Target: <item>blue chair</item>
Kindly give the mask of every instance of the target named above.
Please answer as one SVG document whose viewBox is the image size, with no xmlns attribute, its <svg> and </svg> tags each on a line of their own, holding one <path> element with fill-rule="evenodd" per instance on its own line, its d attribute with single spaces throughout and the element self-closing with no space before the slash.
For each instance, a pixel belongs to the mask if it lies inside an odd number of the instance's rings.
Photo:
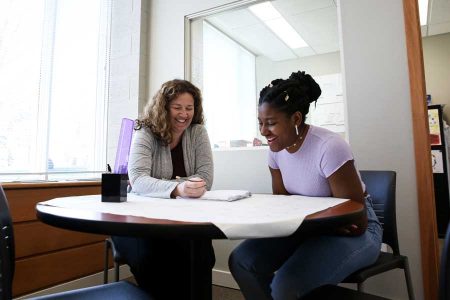
<svg viewBox="0 0 450 300">
<path fill-rule="evenodd" d="M 363 293 L 363 284 L 365 280 L 371 277 L 393 269 L 400 268 L 404 270 L 409 299 L 414 299 L 414 295 L 408 262 L 408 258 L 400 254 L 397 232 L 396 215 L 396 198 L 395 194 L 396 188 L 396 173 L 393 171 L 360 171 L 361 177 L 366 186 L 366 190 L 371 196 L 375 212 L 383 228 L 383 237 L 382 242 L 390 246 L 393 253 L 381 251 L 379 256 L 376 262 L 355 272 L 342 281 L 345 283 L 356 283 L 358 286 L 358 292 L 338 286 L 326 286 L 320 287 L 313 291 L 317 295 L 321 295 L 320 299 L 337 299 L 378 299 L 373 297 L 379 297 Z M 314 298 L 305 298 L 309 300 Z"/>
<path fill-rule="evenodd" d="M 7 199 L 2 187 L 0 185 L 0 300 L 12 300 L 12 288 L 15 266 L 14 237 L 13 232 L 12 221 L 9 210 Z M 72 300 L 83 299 L 113 299 L 120 300 L 124 299 L 135 300 L 151 300 L 151 297 L 145 292 L 131 283 L 124 281 L 109 284 L 86 288 L 49 295 L 32 298 L 36 300 L 59 299 Z"/>
<path fill-rule="evenodd" d="M 404 270 L 405 277 L 409 299 L 414 300 L 414 295 L 408 260 L 407 256 L 401 255 L 398 241 L 396 217 L 396 173 L 393 171 L 360 171 L 361 177 L 366 186 L 366 190 L 371 196 L 374 210 L 383 228 L 383 235 L 382 242 L 390 247 L 393 253 L 381 251 L 377 261 L 373 264 L 354 272 L 342 282 L 349 283 L 357 283 L 359 291 L 363 291 L 363 285 L 366 279 L 384 272 L 399 268 Z"/>
</svg>

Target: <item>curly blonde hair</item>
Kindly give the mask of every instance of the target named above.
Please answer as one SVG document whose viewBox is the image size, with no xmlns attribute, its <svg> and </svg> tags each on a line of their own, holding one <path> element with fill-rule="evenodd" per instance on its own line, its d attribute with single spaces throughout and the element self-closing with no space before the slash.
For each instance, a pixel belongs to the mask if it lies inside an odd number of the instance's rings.
<svg viewBox="0 0 450 300">
<path fill-rule="evenodd" d="M 148 102 L 144 109 L 144 113 L 142 117 L 136 120 L 135 130 L 138 130 L 145 126 L 150 129 L 157 139 L 168 145 L 172 140 L 172 126 L 170 120 L 169 108 L 170 102 L 183 93 L 190 93 L 194 99 L 194 113 L 191 124 L 204 124 L 204 118 L 202 104 L 202 98 L 201 91 L 194 85 L 188 81 L 179 79 L 174 79 L 163 84 L 152 100 Z"/>
</svg>

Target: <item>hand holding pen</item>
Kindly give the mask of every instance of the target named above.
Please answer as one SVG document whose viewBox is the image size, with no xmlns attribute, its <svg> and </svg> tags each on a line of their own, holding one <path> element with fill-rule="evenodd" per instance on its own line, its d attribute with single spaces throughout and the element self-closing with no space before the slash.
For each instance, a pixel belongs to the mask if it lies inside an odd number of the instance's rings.
<svg viewBox="0 0 450 300">
<path fill-rule="evenodd" d="M 206 191 L 206 183 L 202 178 L 196 177 L 192 177 L 194 178 L 189 178 L 189 179 L 178 184 L 172 194 L 175 197 L 179 196 L 183 197 L 196 198 L 201 197 Z"/>
</svg>

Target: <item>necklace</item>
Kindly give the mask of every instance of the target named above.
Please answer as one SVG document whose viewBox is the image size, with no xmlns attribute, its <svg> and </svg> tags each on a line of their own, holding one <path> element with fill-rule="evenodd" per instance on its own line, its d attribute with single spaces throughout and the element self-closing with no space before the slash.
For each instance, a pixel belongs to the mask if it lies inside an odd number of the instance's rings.
<svg viewBox="0 0 450 300">
<path fill-rule="evenodd" d="M 302 130 L 299 135 L 298 140 L 297 140 L 291 145 L 286 147 L 285 149 L 288 150 L 294 148 L 300 144 L 303 138 L 303 133 L 305 132 L 307 125 L 304 125 L 302 128 Z"/>
</svg>

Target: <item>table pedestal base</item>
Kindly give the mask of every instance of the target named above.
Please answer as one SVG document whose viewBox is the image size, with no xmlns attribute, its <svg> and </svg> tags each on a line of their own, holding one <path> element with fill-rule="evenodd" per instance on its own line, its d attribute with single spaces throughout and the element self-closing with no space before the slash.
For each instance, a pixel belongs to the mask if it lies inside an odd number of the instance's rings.
<svg viewBox="0 0 450 300">
<path fill-rule="evenodd" d="M 190 240 L 190 247 L 191 248 L 190 255 L 191 256 L 190 263 L 190 295 L 189 299 L 194 300 L 212 300 L 212 268 L 215 261 L 214 253 L 212 250 L 212 241 L 209 239 L 202 239 L 200 240 Z"/>
</svg>

